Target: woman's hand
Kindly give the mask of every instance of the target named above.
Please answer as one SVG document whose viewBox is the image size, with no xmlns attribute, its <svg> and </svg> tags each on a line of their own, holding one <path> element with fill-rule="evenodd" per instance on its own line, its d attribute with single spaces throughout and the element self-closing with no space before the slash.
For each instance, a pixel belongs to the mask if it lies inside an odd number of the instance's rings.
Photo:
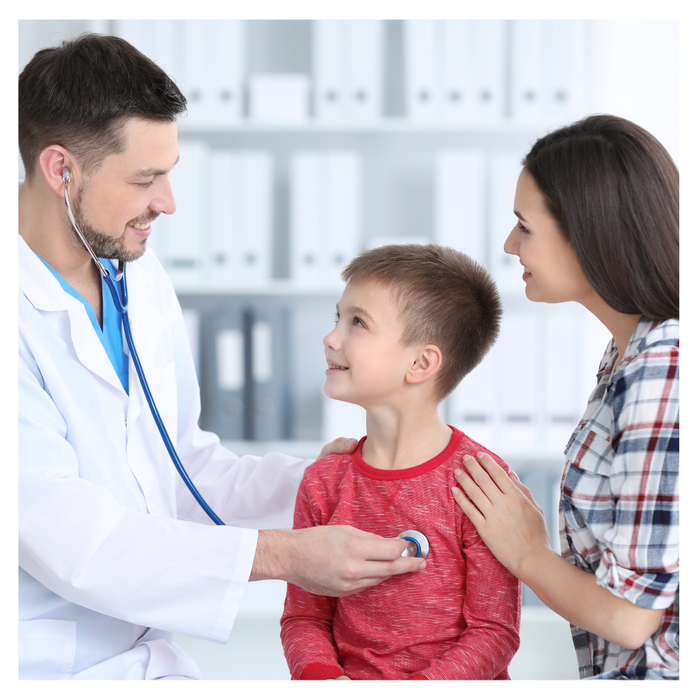
<svg viewBox="0 0 700 700">
<path fill-rule="evenodd" d="M 481 537 L 497 559 L 518 578 L 523 578 L 527 564 L 534 561 L 546 551 L 550 551 L 551 542 L 542 509 L 537 505 L 529 489 L 513 473 L 509 475 L 488 455 L 479 452 L 476 458 L 469 456 L 464 457 L 465 471 L 455 470 L 455 477 L 463 490 L 453 486 L 454 499 L 475 526 Z"/>
</svg>

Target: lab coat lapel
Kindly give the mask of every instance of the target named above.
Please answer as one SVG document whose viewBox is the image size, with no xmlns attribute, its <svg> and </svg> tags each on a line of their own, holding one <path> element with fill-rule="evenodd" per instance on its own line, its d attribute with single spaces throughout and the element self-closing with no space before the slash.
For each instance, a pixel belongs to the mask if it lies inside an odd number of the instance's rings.
<svg viewBox="0 0 700 700">
<path fill-rule="evenodd" d="M 35 308 L 42 312 L 51 312 L 66 313 L 69 319 L 70 337 L 63 338 L 72 345 L 79 360 L 88 370 L 118 390 L 123 391 L 120 381 L 82 303 L 65 292 L 58 281 L 42 261 L 20 236 L 19 253 L 19 280 L 20 288 Z M 61 324 L 56 324 L 56 329 L 59 333 Z"/>
</svg>

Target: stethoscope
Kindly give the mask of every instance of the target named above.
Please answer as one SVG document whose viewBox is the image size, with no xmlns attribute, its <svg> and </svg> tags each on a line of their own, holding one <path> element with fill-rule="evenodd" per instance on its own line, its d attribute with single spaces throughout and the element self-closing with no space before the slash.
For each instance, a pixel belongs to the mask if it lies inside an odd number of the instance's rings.
<svg viewBox="0 0 700 700">
<path fill-rule="evenodd" d="M 155 422 L 164 444 L 180 476 L 193 496 L 215 524 L 220 525 L 226 524 L 216 514 L 197 490 L 181 462 L 173 445 L 157 408 L 135 347 L 128 315 L 128 296 L 124 261 L 119 261 L 117 276 L 113 277 L 100 261 L 77 226 L 70 204 L 68 194 L 68 185 L 71 181 L 70 168 L 64 167 L 62 173 L 64 188 L 64 201 L 71 224 L 98 268 L 108 287 L 116 308 L 122 316 L 124 329 L 128 347 L 139 379 Z M 403 557 L 427 557 L 429 549 L 428 539 L 418 530 L 407 530 L 397 535 L 408 543 L 401 555 Z"/>
<path fill-rule="evenodd" d="M 68 196 L 68 185 L 71 181 L 70 169 L 66 167 L 62 172 L 64 187 L 64 200 L 69 218 L 73 227 L 97 266 L 109 289 L 115 306 L 122 316 L 124 329 L 128 347 L 139 379 L 155 422 L 164 444 L 179 474 L 194 497 L 213 522 L 218 525 L 225 525 L 211 508 L 195 487 L 180 460 L 170 438 L 157 408 L 136 350 L 130 326 L 128 311 L 128 296 L 125 272 L 125 265 L 124 261 L 119 261 L 117 277 L 115 277 L 104 267 L 93 251 L 75 222 Z"/>
</svg>

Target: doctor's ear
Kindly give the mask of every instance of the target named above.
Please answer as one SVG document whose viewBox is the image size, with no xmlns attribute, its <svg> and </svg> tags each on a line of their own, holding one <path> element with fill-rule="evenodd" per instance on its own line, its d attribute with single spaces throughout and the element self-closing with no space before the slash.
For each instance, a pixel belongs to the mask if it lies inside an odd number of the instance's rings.
<svg viewBox="0 0 700 700">
<path fill-rule="evenodd" d="M 410 384 L 417 384 L 425 381 L 436 374 L 440 368 L 442 363 L 442 354 L 440 349 L 437 345 L 431 344 L 426 344 L 420 348 L 420 352 L 409 369 L 406 375 L 406 381 Z"/>
<path fill-rule="evenodd" d="M 74 159 L 68 150 L 59 145 L 53 145 L 46 148 L 40 153 L 38 164 L 45 180 L 51 189 L 62 198 L 64 186 L 63 174 L 64 168 L 68 168 L 70 172 L 72 180 L 75 180 L 77 165 Z"/>
</svg>

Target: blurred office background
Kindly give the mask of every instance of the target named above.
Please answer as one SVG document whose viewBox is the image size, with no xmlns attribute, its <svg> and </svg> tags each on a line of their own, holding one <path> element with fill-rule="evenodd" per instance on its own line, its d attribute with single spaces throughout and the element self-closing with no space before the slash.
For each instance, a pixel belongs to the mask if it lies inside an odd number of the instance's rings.
<svg viewBox="0 0 700 700">
<path fill-rule="evenodd" d="M 534 305 L 525 299 L 518 260 L 502 253 L 503 242 L 514 224 L 513 197 L 520 161 L 534 140 L 554 128 L 591 113 L 613 113 L 636 121 L 657 136 L 678 162 L 679 150 L 678 22 L 653 20 L 24 20 L 19 22 L 19 70 L 36 51 L 87 31 L 122 35 L 169 72 L 190 101 L 180 129 L 180 162 L 170 176 L 178 203 L 177 215 L 158 219 L 149 242 L 170 273 L 184 310 L 202 389 L 202 427 L 216 432 L 236 452 L 258 454 L 272 450 L 313 458 L 332 437 L 364 435 L 364 417 L 360 408 L 326 399 L 321 391 L 325 368 L 321 339 L 332 327 L 342 267 L 361 250 L 388 242 L 435 241 L 463 250 L 488 266 L 503 294 L 505 313 L 502 334 L 494 350 L 443 404 L 444 418 L 503 456 L 525 481 L 545 509 L 556 546 L 558 486 L 566 441 L 582 412 L 609 334 L 575 305 Z M 207 678 L 288 679 L 277 628 L 285 591 L 281 581 L 251 584 L 228 645 L 222 646 L 182 637 Z M 523 644 L 512 666 L 513 678 L 577 678 L 577 671 L 567 626 L 524 590 Z"/>
</svg>

